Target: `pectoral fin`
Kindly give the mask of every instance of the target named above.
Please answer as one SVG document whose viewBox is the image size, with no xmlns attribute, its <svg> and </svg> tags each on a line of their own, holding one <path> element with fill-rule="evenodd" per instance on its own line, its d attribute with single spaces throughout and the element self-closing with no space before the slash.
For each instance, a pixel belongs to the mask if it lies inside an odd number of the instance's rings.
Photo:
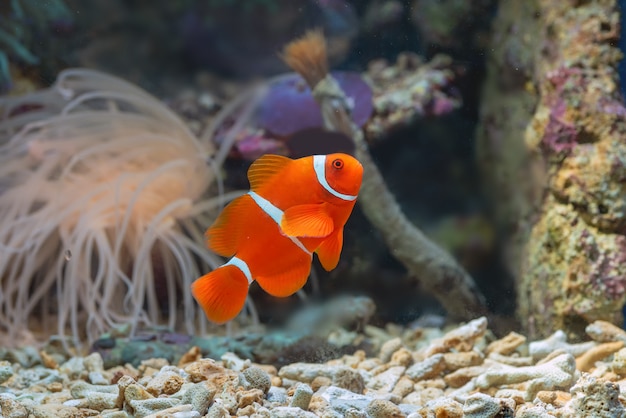
<svg viewBox="0 0 626 418">
<path fill-rule="evenodd" d="M 334 223 L 332 219 L 325 211 L 324 204 L 306 204 L 292 207 L 284 211 L 283 217 L 281 221 L 281 229 L 285 235 L 295 237 L 325 237 L 332 233 L 334 227 Z"/>
<path fill-rule="evenodd" d="M 331 271 L 337 266 L 342 249 L 343 241 L 343 228 L 338 228 L 337 230 L 321 243 L 319 247 L 315 251 L 323 267 L 327 271 Z"/>
</svg>

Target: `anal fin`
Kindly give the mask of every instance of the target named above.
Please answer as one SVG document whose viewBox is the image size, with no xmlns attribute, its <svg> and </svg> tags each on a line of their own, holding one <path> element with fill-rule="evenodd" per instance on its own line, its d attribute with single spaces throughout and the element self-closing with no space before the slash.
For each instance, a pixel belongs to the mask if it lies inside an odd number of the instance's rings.
<svg viewBox="0 0 626 418">
<path fill-rule="evenodd" d="M 275 272 L 269 272 L 264 275 L 260 274 L 256 275 L 255 279 L 264 291 L 273 296 L 278 297 L 286 297 L 295 293 L 305 285 L 311 270 L 311 256 L 303 252 L 290 266 L 283 268 Z"/>
</svg>

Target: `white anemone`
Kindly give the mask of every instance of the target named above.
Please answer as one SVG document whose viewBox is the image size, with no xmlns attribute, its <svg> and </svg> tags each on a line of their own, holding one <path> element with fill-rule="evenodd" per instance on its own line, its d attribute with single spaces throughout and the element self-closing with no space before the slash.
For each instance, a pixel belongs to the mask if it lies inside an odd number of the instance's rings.
<svg viewBox="0 0 626 418">
<path fill-rule="evenodd" d="M 208 162 L 216 151 L 222 156 L 213 166 L 220 165 L 227 150 L 214 150 L 211 140 L 198 140 L 178 116 L 145 91 L 123 80 L 92 70 L 75 69 L 62 72 L 52 88 L 21 97 L 0 99 L 0 207 L 0 328 L 15 336 L 41 318 L 41 328 L 48 330 L 55 327 L 61 336 L 69 330 L 77 345 L 85 338 L 90 342 L 111 328 L 126 324 L 133 326 L 165 324 L 191 333 L 204 326 L 204 315 L 192 298 L 189 288 L 191 282 L 222 262 L 205 248 L 203 232 L 225 197 L 209 191 L 216 178 L 216 172 Z M 156 288 L 156 283 L 165 286 L 165 293 Z"/>
</svg>

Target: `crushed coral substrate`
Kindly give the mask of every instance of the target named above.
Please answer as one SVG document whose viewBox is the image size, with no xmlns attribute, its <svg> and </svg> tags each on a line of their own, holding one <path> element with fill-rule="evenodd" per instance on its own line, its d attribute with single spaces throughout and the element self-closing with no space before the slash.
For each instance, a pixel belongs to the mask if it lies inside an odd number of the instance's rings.
<svg viewBox="0 0 626 418">
<path fill-rule="evenodd" d="M 325 363 L 292 363 L 277 369 L 274 365 L 257 364 L 228 352 L 217 359 L 205 358 L 198 346 L 192 346 L 174 365 L 162 358 L 145 360 L 137 367 L 127 364 L 106 369 L 100 353 L 68 358 L 59 353 L 29 347 L 18 350 L 3 350 L 0 365 L 0 411 L 2 417 L 177 417 L 181 418 L 204 417 L 411 417 L 626 417 L 624 391 L 626 384 L 626 332 L 606 322 L 597 321 L 587 326 L 588 342 L 570 343 L 563 332 L 558 331 L 544 340 L 528 342 L 524 336 L 513 332 L 498 340 L 489 329 L 487 319 L 482 317 L 456 327 L 438 328 L 388 326 L 382 329 L 367 324 L 360 333 L 344 331 L 342 339 L 346 344 L 372 346 L 377 356 L 369 356 L 361 349 Z"/>
</svg>

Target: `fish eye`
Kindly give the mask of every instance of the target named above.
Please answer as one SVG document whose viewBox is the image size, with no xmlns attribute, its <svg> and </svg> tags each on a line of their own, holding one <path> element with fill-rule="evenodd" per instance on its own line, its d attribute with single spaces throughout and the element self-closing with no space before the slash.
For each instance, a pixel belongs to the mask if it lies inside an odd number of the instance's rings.
<svg viewBox="0 0 626 418">
<path fill-rule="evenodd" d="M 339 159 L 335 159 L 334 161 L 333 159 L 332 165 L 335 169 L 339 169 L 343 168 L 344 164 L 343 160 Z"/>
</svg>

